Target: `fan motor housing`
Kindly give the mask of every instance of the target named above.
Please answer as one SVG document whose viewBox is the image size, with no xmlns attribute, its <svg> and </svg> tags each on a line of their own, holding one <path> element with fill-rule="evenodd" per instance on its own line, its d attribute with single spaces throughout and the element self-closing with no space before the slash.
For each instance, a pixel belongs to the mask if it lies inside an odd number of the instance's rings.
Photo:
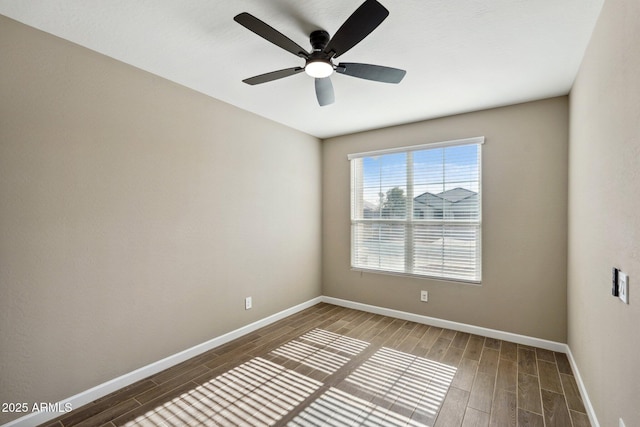
<svg viewBox="0 0 640 427">
<path fill-rule="evenodd" d="M 303 71 L 315 80 L 316 97 L 320 106 L 329 105 L 335 101 L 332 83 L 328 77 L 335 72 L 354 77 L 375 81 L 389 83 L 400 83 L 407 71 L 383 66 L 358 63 L 342 63 L 335 65 L 333 61 L 359 43 L 384 21 L 390 12 L 376 0 L 364 0 L 361 6 L 353 12 L 331 38 L 327 31 L 318 29 L 309 34 L 309 40 L 312 47 L 311 53 L 272 27 L 247 12 L 243 12 L 235 16 L 234 20 L 267 41 L 306 61 L 304 67 L 292 67 L 258 75 L 242 81 L 247 84 L 254 85 L 268 82 L 295 75 Z"/>
<path fill-rule="evenodd" d="M 329 32 L 322 30 L 315 30 L 310 35 L 310 42 L 314 52 L 321 51 L 325 48 L 330 39 Z"/>
</svg>

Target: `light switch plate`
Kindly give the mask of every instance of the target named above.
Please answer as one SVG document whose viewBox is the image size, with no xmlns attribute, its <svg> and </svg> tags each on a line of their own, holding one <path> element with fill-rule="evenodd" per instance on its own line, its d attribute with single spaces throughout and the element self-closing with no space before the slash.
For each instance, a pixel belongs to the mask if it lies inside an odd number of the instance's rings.
<svg viewBox="0 0 640 427">
<path fill-rule="evenodd" d="M 626 273 L 619 271 L 618 276 L 618 296 L 625 304 L 629 304 L 628 294 L 629 290 L 629 279 Z"/>
</svg>

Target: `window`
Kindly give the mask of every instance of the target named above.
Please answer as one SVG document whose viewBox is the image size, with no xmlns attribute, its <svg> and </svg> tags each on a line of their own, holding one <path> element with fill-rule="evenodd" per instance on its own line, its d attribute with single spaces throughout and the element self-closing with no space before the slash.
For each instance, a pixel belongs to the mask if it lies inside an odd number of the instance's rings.
<svg viewBox="0 0 640 427">
<path fill-rule="evenodd" d="M 479 283 L 481 279 L 481 149 L 484 137 L 349 155 L 351 166 L 351 264 L 354 269 L 388 272 Z"/>
</svg>

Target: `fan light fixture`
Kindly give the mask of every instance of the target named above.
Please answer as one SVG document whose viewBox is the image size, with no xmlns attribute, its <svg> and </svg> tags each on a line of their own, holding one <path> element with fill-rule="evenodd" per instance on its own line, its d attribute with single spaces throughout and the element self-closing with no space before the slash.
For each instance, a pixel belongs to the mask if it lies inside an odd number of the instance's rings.
<svg viewBox="0 0 640 427">
<path fill-rule="evenodd" d="M 316 60 L 312 61 L 308 61 L 305 66 L 305 73 L 314 78 L 325 78 L 330 76 L 333 72 L 333 66 L 330 62 L 323 60 Z"/>
<path fill-rule="evenodd" d="M 269 25 L 247 12 L 243 12 L 235 16 L 233 20 L 267 41 L 298 57 L 305 59 L 305 66 L 299 66 L 282 69 L 258 75 L 242 80 L 245 84 L 254 85 L 261 84 L 295 75 L 304 72 L 314 79 L 315 92 L 319 106 L 325 106 L 331 104 L 335 101 L 334 91 L 330 76 L 335 73 L 368 80 L 386 83 L 399 83 L 406 74 L 406 70 L 377 65 L 341 62 L 334 65 L 334 60 L 358 44 L 383 22 L 389 14 L 388 10 L 376 0 L 364 0 L 360 7 L 348 17 L 332 38 L 326 30 L 319 29 L 312 31 L 309 35 L 309 41 L 312 48 L 310 52 Z"/>
</svg>

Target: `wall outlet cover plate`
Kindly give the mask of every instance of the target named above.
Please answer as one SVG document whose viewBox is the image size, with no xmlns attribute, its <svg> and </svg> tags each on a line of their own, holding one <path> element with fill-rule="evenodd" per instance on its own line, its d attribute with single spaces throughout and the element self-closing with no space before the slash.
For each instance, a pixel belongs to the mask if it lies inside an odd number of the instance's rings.
<svg viewBox="0 0 640 427">
<path fill-rule="evenodd" d="M 628 296 L 629 288 L 629 280 L 627 274 L 619 270 L 618 275 L 618 296 L 624 303 L 629 304 Z"/>
<path fill-rule="evenodd" d="M 428 302 L 428 291 L 424 291 L 424 289 L 421 293 L 420 300 L 423 302 Z"/>
</svg>

